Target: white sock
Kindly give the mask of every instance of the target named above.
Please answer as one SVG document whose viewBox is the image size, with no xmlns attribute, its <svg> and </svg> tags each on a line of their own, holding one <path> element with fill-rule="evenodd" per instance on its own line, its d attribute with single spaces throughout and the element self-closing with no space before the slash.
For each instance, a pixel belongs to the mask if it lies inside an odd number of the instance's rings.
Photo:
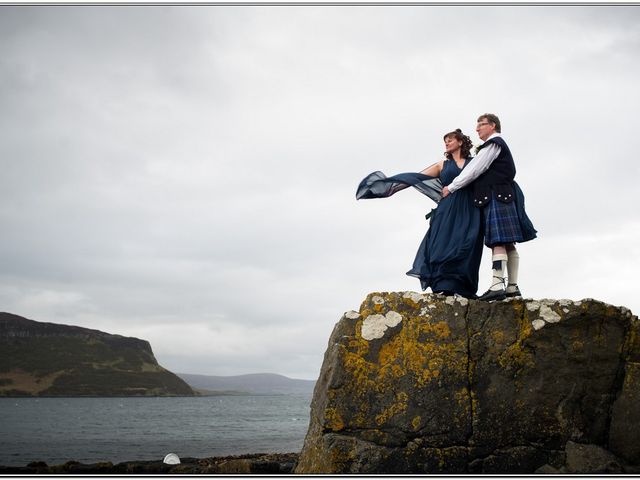
<svg viewBox="0 0 640 480">
<path fill-rule="evenodd" d="M 508 257 L 506 254 L 496 254 L 492 256 L 492 262 L 493 262 L 491 286 L 489 290 L 495 291 L 499 290 L 503 290 L 505 287 L 505 283 L 504 276 L 506 268 Z"/>
<path fill-rule="evenodd" d="M 516 249 L 512 249 L 507 252 L 507 262 L 508 284 L 506 291 L 508 292 L 512 292 L 516 291 L 518 281 L 519 259 L 519 255 Z"/>
</svg>

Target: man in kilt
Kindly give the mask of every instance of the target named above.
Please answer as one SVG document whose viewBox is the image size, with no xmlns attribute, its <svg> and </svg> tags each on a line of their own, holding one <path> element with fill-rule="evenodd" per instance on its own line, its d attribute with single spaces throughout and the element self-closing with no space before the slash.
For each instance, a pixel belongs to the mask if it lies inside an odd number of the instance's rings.
<svg viewBox="0 0 640 480">
<path fill-rule="evenodd" d="M 527 241 L 536 238 L 536 231 L 524 210 L 524 196 L 520 188 L 514 180 L 516 169 L 510 150 L 500 134 L 501 130 L 500 120 L 496 115 L 488 113 L 480 116 L 477 121 L 476 131 L 483 143 L 478 149 L 477 155 L 468 165 L 443 191 L 443 197 L 472 183 L 474 205 L 482 210 L 485 245 L 492 249 L 492 278 L 489 289 L 478 299 L 486 301 L 500 300 L 510 297 L 521 296 L 518 284 L 519 255 L 514 243 Z M 508 285 L 505 281 L 505 271 L 508 279 Z"/>
</svg>

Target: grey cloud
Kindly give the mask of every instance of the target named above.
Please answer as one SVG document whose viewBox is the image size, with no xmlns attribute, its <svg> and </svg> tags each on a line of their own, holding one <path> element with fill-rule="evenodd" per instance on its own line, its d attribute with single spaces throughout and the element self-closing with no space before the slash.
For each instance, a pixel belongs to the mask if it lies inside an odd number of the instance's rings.
<svg viewBox="0 0 640 480">
<path fill-rule="evenodd" d="M 609 278 L 602 300 L 619 301 L 617 294 L 633 278 L 613 279 L 616 262 L 630 262 L 624 251 L 604 257 L 599 250 L 632 249 L 639 221 L 635 206 L 638 168 L 628 161 L 640 100 L 636 85 L 638 64 L 637 8 L 539 7 L 50 7 L 2 7 L 0 18 L 0 138 L 2 247 L 0 251 L 0 300 L 4 309 L 39 320 L 68 322 L 149 339 L 164 366 L 188 373 L 230 374 L 266 370 L 312 378 L 317 374 L 331 328 L 344 310 L 355 308 L 369 290 L 420 289 L 415 279 L 404 277 L 427 226 L 423 216 L 434 204 L 416 192 L 403 192 L 388 200 L 354 201 L 355 188 L 362 177 L 376 169 L 390 174 L 418 170 L 442 158 L 442 134 L 458 126 L 474 138 L 475 116 L 489 110 L 501 115 L 504 133 L 518 161 L 518 178 L 527 196 L 527 208 L 540 232 L 540 239 L 522 246 L 523 279 L 531 296 L 554 296 L 545 265 L 562 265 L 561 294 L 599 296 L 589 278 Z M 481 27 L 487 20 L 496 23 L 492 31 Z"/>
</svg>

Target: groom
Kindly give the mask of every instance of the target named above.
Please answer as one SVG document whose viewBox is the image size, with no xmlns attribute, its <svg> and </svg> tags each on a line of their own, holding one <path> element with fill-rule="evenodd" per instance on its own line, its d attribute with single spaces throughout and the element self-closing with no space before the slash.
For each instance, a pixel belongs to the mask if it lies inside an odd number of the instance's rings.
<svg viewBox="0 0 640 480">
<path fill-rule="evenodd" d="M 524 196 L 514 179 L 516 170 L 513 158 L 507 145 L 501 136 L 501 127 L 499 118 L 493 114 L 488 113 L 480 116 L 477 121 L 476 131 L 483 143 L 478 149 L 477 155 L 468 165 L 442 192 L 443 198 L 473 182 L 474 205 L 482 210 L 485 244 L 492 249 L 492 274 L 491 287 L 478 299 L 485 301 L 501 300 L 510 297 L 522 296 L 518 286 L 519 255 L 514 242 L 523 242 L 536 238 L 536 231 L 524 211 Z M 505 286 L 505 272 L 509 282 Z"/>
</svg>

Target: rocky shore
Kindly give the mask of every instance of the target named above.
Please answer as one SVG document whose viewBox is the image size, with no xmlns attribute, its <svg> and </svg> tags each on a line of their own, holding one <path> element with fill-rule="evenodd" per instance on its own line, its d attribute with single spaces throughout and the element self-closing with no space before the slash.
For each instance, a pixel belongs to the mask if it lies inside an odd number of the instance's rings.
<svg viewBox="0 0 640 480">
<path fill-rule="evenodd" d="M 142 474 L 291 474 L 298 459 L 299 453 L 276 453 L 274 454 L 249 454 L 223 457 L 197 458 L 181 458 L 181 463 L 175 465 L 165 464 L 162 460 L 148 461 L 131 461 L 114 464 L 110 462 L 103 462 L 91 464 L 85 464 L 75 461 L 70 461 L 60 465 L 51 466 L 44 462 L 33 462 L 23 467 L 0 466 L 0 475 L 10 475 L 23 474 L 27 475 L 42 474 L 76 474 L 80 475 L 109 474 L 135 475 Z"/>
</svg>

